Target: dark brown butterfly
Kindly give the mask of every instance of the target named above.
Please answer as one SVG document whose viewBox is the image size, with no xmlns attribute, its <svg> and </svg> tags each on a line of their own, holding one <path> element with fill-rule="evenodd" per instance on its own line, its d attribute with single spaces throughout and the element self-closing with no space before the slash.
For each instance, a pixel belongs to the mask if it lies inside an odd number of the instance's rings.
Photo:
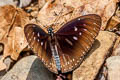
<svg viewBox="0 0 120 80">
<path fill-rule="evenodd" d="M 48 28 L 48 33 L 47 33 L 41 29 L 38 25 L 34 24 L 30 24 L 26 25 L 24 30 L 25 34 L 25 35 L 30 46 L 34 52 L 35 53 L 37 53 L 39 57 L 46 67 L 51 71 L 57 74 L 58 74 L 59 70 L 61 73 L 65 73 L 73 70 L 79 66 L 83 59 L 86 54 L 91 47 L 94 41 L 96 36 L 98 35 L 100 28 L 101 24 L 101 20 L 100 16 L 94 14 L 90 14 L 88 15 L 82 16 L 74 19 L 70 21 L 64 25 L 55 33 L 54 34 L 52 27 Z"/>
</svg>

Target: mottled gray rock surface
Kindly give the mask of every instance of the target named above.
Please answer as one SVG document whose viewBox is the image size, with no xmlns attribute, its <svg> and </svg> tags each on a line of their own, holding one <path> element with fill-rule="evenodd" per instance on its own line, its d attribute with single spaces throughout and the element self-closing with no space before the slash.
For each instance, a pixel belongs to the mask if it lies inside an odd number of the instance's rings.
<svg viewBox="0 0 120 80">
<path fill-rule="evenodd" d="M 8 73 L 3 76 L 1 80 L 55 80 L 54 77 L 53 73 L 52 73 L 48 71 L 37 57 L 38 56 L 30 56 L 26 57 L 17 62 L 14 66 Z"/>
<path fill-rule="evenodd" d="M 113 56 L 111 57 L 106 60 L 106 61 L 108 69 L 108 80 L 120 80 L 120 56 Z"/>
<path fill-rule="evenodd" d="M 19 7 L 25 7 L 29 5 L 32 1 L 33 0 L 19 0 Z"/>
<path fill-rule="evenodd" d="M 16 2 L 13 0 L 0 0 L 0 6 L 9 5 L 16 5 L 17 4 L 17 0 Z"/>
</svg>

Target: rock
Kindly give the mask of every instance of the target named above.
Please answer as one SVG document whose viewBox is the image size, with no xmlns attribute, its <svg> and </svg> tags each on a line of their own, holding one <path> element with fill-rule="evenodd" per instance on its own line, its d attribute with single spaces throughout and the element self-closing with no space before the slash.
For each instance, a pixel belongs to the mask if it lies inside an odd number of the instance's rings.
<svg viewBox="0 0 120 80">
<path fill-rule="evenodd" d="M 20 7 L 25 7 L 29 5 L 32 1 L 33 0 L 19 0 L 19 7 L 22 8 Z"/>
<path fill-rule="evenodd" d="M 0 6 L 9 5 L 18 5 L 16 4 L 18 3 L 13 0 L 0 0 Z"/>
<path fill-rule="evenodd" d="M 106 61 L 108 69 L 108 80 L 120 80 L 120 56 L 114 56 L 109 58 L 106 60 Z"/>
<path fill-rule="evenodd" d="M 96 40 L 89 53 L 88 52 L 88 56 L 86 56 L 86 58 L 80 66 L 80 67 L 76 69 L 73 73 L 73 80 L 94 80 L 96 76 L 99 71 L 99 70 L 104 62 L 105 59 L 108 54 L 109 56 L 109 52 L 113 45 L 116 39 L 116 35 L 113 33 L 105 31 L 100 31 L 99 35 L 97 36 Z"/>
<path fill-rule="evenodd" d="M 38 56 L 29 56 L 24 58 L 19 61 L 14 66 L 7 74 L 3 76 L 1 80 L 55 80 L 53 76 L 53 73 L 48 71 L 37 57 Z"/>
<path fill-rule="evenodd" d="M 100 73 L 96 76 L 95 80 L 107 80 L 108 73 L 107 66 L 105 65 L 103 65 L 99 72 Z"/>
<path fill-rule="evenodd" d="M 1 72 L 0 70 L 0 80 L 1 80 L 2 77 L 7 73 L 6 70 L 2 70 Z"/>
</svg>

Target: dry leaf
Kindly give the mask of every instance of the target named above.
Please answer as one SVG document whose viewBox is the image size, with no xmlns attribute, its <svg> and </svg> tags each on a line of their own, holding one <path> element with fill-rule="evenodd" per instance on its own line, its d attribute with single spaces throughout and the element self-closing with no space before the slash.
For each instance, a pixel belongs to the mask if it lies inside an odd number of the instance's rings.
<svg viewBox="0 0 120 80">
<path fill-rule="evenodd" d="M 28 14 L 23 11 L 23 10 L 15 8 L 14 6 L 8 5 L 6 6 L 0 7 L 0 26 L 1 24 L 0 29 L 0 43 L 3 43 L 4 44 L 4 48 L 3 55 L 1 60 L 1 64 L 5 57 L 10 56 L 12 56 L 10 57 L 14 60 L 18 60 L 17 59 L 21 51 L 27 46 L 27 42 L 24 35 L 24 29 L 25 23 L 26 25 L 29 20 L 28 18 Z M 1 66 L 0 68 L 2 68 Z"/>
<path fill-rule="evenodd" d="M 39 12 L 38 16 L 37 17 L 38 22 L 39 20 L 39 25 L 43 25 L 40 27 L 46 26 L 44 27 L 48 27 L 53 24 L 58 25 L 56 26 L 52 26 L 56 32 L 56 29 L 61 28 L 58 26 L 62 25 L 67 22 L 67 21 L 71 16 L 71 14 L 70 14 L 73 10 L 73 8 L 69 6 L 67 6 L 65 7 L 64 5 L 57 2 L 52 3 L 52 1 L 48 1 L 44 6 Z M 67 16 L 64 16 L 65 15 Z"/>
<path fill-rule="evenodd" d="M 114 13 L 116 8 L 116 2 L 117 4 L 118 0 L 57 0 L 54 2 L 51 0 L 49 0 L 40 11 L 38 15 L 38 19 L 40 23 L 39 24 L 43 26 L 43 25 L 46 26 L 50 26 L 50 25 L 55 23 L 58 22 L 60 24 L 65 24 L 66 22 L 67 21 L 68 21 L 74 18 L 82 15 L 91 14 L 97 14 L 101 16 L 103 24 L 102 23 L 102 27 L 103 31 L 105 27 L 107 23 L 107 22 Z M 64 15 L 65 13 L 69 13 L 65 15 Z M 57 19 L 58 17 L 58 21 Z M 61 27 L 60 25 L 59 27 Z"/>
</svg>

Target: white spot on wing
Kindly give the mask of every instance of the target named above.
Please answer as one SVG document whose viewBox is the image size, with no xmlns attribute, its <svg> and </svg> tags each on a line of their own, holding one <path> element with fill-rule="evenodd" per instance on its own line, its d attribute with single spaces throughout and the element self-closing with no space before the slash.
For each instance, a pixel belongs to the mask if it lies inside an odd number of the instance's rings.
<svg viewBox="0 0 120 80">
<path fill-rule="evenodd" d="M 82 53 L 85 55 L 85 52 Z"/>
<path fill-rule="evenodd" d="M 81 20 L 79 17 L 78 20 Z"/>
<path fill-rule="evenodd" d="M 39 31 L 37 34 L 38 37 L 40 37 Z"/>
<path fill-rule="evenodd" d="M 87 29 L 84 29 L 84 31 L 87 31 Z"/>
<path fill-rule="evenodd" d="M 86 24 L 83 24 L 83 26 L 86 26 Z"/>
<path fill-rule="evenodd" d="M 69 39 L 65 38 L 66 42 L 68 42 L 72 47 L 73 44 Z M 63 56 L 64 56 L 64 55 L 63 54 Z"/>
<path fill-rule="evenodd" d="M 41 40 L 38 39 L 37 41 L 39 42 Z"/>
<path fill-rule="evenodd" d="M 77 40 L 79 39 L 75 36 L 73 36 L 74 41 L 75 40 Z"/>
<path fill-rule="evenodd" d="M 43 46 L 43 42 L 41 42 L 41 46 Z"/>
<path fill-rule="evenodd" d="M 81 31 L 80 33 L 79 31 L 79 35 L 82 35 Z"/>
<path fill-rule="evenodd" d="M 33 25 L 33 28 L 37 26 Z"/>
<path fill-rule="evenodd" d="M 75 31 L 79 30 L 78 29 L 75 25 L 74 30 Z"/>
</svg>

